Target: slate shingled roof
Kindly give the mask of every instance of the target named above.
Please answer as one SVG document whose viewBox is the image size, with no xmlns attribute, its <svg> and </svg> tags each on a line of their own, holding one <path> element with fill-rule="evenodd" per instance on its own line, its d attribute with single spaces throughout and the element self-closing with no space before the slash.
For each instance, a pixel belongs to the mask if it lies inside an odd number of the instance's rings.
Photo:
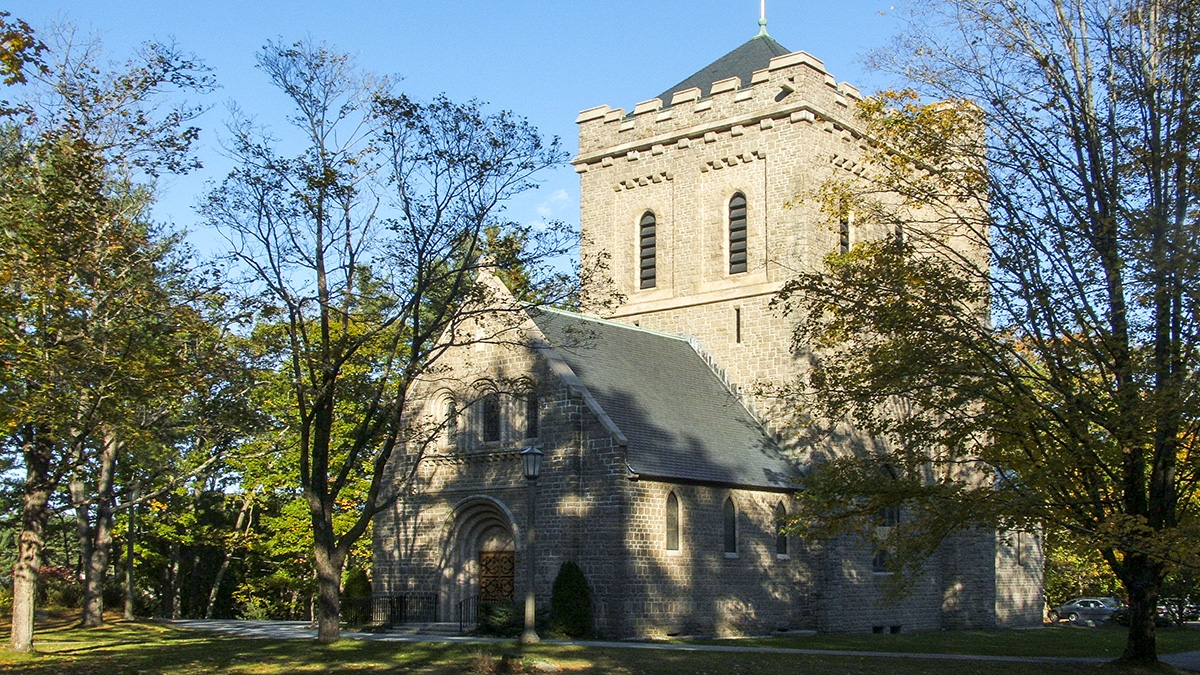
<svg viewBox="0 0 1200 675">
<path fill-rule="evenodd" d="M 669 107 L 672 95 L 677 92 L 699 86 L 702 92 L 702 97 L 708 97 L 714 82 L 737 76 L 741 79 L 742 87 L 748 86 L 753 72 L 768 67 L 771 58 L 791 53 L 769 36 L 761 35 L 755 37 L 711 63 L 684 80 L 659 95 L 664 108 Z"/>
<path fill-rule="evenodd" d="M 549 309 L 535 311 L 532 317 L 558 356 L 562 358 L 627 439 L 627 459 L 632 470 L 643 477 L 775 489 L 793 487 L 789 479 L 797 472 L 781 455 L 762 428 L 686 339 L 572 313 Z"/>
</svg>

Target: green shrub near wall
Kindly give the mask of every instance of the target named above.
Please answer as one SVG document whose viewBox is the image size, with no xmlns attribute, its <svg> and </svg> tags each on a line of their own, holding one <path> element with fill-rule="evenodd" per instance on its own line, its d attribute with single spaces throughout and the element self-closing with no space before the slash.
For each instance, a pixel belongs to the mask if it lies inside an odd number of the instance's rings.
<svg viewBox="0 0 1200 675">
<path fill-rule="evenodd" d="M 551 630 L 575 638 L 589 636 L 593 629 L 591 596 L 584 573 L 578 565 L 572 561 L 567 561 L 562 565 L 554 582 L 551 603 L 552 609 Z"/>
<path fill-rule="evenodd" d="M 372 593 L 371 583 L 365 571 L 359 568 L 351 568 L 345 574 L 343 580 L 342 596 L 346 598 L 370 598 Z"/>
</svg>

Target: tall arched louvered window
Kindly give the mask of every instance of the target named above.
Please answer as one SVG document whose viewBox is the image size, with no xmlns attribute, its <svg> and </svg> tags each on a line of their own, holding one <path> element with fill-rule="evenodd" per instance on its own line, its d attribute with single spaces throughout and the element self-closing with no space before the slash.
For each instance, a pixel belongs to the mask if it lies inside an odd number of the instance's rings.
<svg viewBox="0 0 1200 675">
<path fill-rule="evenodd" d="M 652 288 L 656 286 L 656 219 L 653 212 L 646 211 L 640 220 L 639 233 L 640 288 Z"/>
<path fill-rule="evenodd" d="M 774 512 L 774 516 L 776 531 L 776 554 L 779 556 L 786 556 L 789 554 L 787 530 L 787 514 L 786 509 L 782 503 L 776 505 Z"/>
<path fill-rule="evenodd" d="M 747 269 L 747 203 L 744 194 L 739 192 L 732 197 L 729 204 L 729 274 L 744 273 Z"/>
<path fill-rule="evenodd" d="M 724 552 L 727 554 L 736 554 L 738 550 L 737 545 L 737 517 L 736 508 L 731 496 L 724 501 L 723 514 Z"/>
<path fill-rule="evenodd" d="M 666 502 L 665 527 L 666 531 L 665 544 L 666 551 L 676 551 L 680 550 L 680 511 L 679 500 L 674 492 L 669 492 Z"/>
</svg>

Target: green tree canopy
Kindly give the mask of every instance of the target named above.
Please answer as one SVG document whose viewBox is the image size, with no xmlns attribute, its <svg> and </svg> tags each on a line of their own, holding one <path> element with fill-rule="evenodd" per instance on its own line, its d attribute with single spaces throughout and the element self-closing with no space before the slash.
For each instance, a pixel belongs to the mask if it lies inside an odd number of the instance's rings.
<svg viewBox="0 0 1200 675">
<path fill-rule="evenodd" d="M 935 4 L 879 63 L 905 73 L 917 89 L 883 94 L 860 105 L 858 122 L 872 162 L 863 181 L 830 180 L 817 196 L 834 216 L 852 209 L 857 217 L 893 225 L 895 235 L 828 258 L 824 269 L 800 275 L 781 296 L 799 318 L 795 346 L 812 358 L 813 369 L 793 393 L 817 417 L 849 420 L 875 439 L 874 452 L 833 460 L 807 477 L 801 495 L 806 514 L 829 528 L 862 528 L 881 507 L 901 505 L 915 514 L 892 533 L 896 562 L 913 564 L 953 533 L 982 524 L 1012 530 L 1050 528 L 1090 544 L 1120 579 L 1131 602 L 1133 618 L 1125 659 L 1154 661 L 1154 611 L 1164 574 L 1200 563 L 1197 434 L 1200 256 L 1196 193 L 1200 154 L 1198 98 L 1200 9 L 1193 3 L 951 0 Z"/>
</svg>

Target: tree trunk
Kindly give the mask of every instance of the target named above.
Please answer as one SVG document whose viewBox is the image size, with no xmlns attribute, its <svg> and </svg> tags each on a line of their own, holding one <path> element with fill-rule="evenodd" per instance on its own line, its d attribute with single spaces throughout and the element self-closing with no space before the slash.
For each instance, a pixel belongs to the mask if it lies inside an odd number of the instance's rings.
<svg viewBox="0 0 1200 675">
<path fill-rule="evenodd" d="M 171 544 L 169 564 L 164 567 L 164 573 L 162 601 L 162 613 L 164 618 L 179 619 L 179 615 L 177 598 L 180 546 L 177 541 Z"/>
<path fill-rule="evenodd" d="M 91 556 L 91 544 L 92 538 L 90 505 L 87 494 L 87 488 L 84 478 L 85 471 L 81 459 L 77 454 L 75 458 L 76 468 L 72 474 L 68 486 L 69 493 L 76 517 L 76 537 L 79 550 L 79 558 L 76 572 L 81 576 L 85 575 Z"/>
<path fill-rule="evenodd" d="M 214 613 L 220 587 L 229 567 L 232 557 L 234 540 L 230 540 L 226 547 L 209 595 L 205 616 L 206 620 L 214 618 Z M 253 492 L 243 495 L 243 501 L 234 528 L 235 536 L 245 528 L 247 535 L 251 526 L 249 525 L 250 515 L 253 503 Z"/>
<path fill-rule="evenodd" d="M 135 486 L 130 497 L 128 512 L 128 524 L 126 540 L 126 548 L 124 602 L 124 619 L 130 621 L 135 620 L 134 599 L 134 573 L 136 518 L 136 505 L 140 497 L 140 488 Z"/>
<path fill-rule="evenodd" d="M 49 517 L 48 503 L 56 482 L 50 471 L 50 465 L 53 451 L 48 440 L 44 440 L 38 430 L 30 430 L 22 447 L 27 473 L 22 505 L 22 528 L 19 539 L 17 560 L 13 570 L 13 593 L 10 647 L 14 652 L 29 652 L 33 650 L 33 639 L 37 584 L 43 555 L 45 527 Z"/>
<path fill-rule="evenodd" d="M 1128 634 L 1126 647 L 1120 661 L 1136 663 L 1153 663 L 1157 661 L 1156 644 L 1156 623 L 1157 605 L 1162 579 L 1161 565 L 1152 561 L 1141 555 L 1129 555 L 1125 561 L 1125 570 L 1124 581 L 1129 597 L 1131 622 Z"/>
<path fill-rule="evenodd" d="M 115 433 L 110 429 L 105 429 L 99 461 L 96 489 L 97 504 L 95 525 L 91 529 L 90 545 L 85 560 L 85 581 L 82 626 L 95 627 L 103 624 L 103 594 L 112 547 L 112 535 L 115 497 L 113 491 L 115 468 L 121 445 Z"/>
<path fill-rule="evenodd" d="M 332 643 L 340 639 L 340 579 L 345 555 L 329 542 L 322 542 L 323 537 L 319 533 L 316 537 L 315 552 L 315 562 L 318 584 L 318 593 L 315 617 L 318 629 L 318 643 Z M 331 526 L 327 537 L 332 540 Z"/>
<path fill-rule="evenodd" d="M 104 601 L 103 596 L 111 554 L 113 541 L 112 533 L 113 516 L 111 500 L 102 502 L 98 509 L 91 555 L 88 561 L 85 577 L 83 627 L 95 627 L 103 624 Z"/>
</svg>

